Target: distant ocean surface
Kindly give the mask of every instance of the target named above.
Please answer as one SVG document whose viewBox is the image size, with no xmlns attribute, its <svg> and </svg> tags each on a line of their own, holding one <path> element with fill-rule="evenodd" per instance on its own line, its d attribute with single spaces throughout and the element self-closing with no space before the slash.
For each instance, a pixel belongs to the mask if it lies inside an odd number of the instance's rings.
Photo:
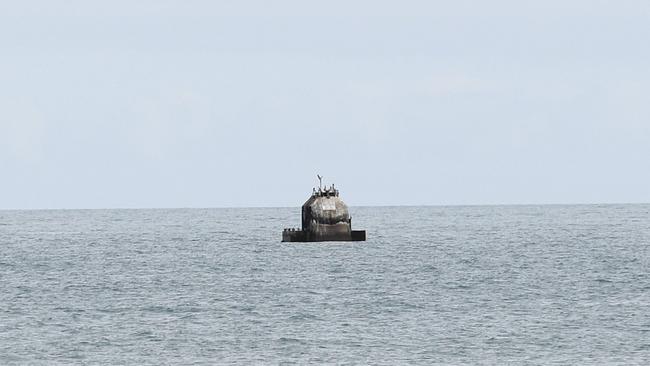
<svg viewBox="0 0 650 366">
<path fill-rule="evenodd" d="M 354 228 L 368 230 L 368 241 L 357 243 L 280 243 L 282 228 L 300 225 L 300 208 L 223 209 L 0 211 L 0 364 L 129 364 L 133 365 L 190 364 L 498 364 L 591 364 L 650 365 L 650 205 L 419 207 L 351 207 Z"/>
</svg>

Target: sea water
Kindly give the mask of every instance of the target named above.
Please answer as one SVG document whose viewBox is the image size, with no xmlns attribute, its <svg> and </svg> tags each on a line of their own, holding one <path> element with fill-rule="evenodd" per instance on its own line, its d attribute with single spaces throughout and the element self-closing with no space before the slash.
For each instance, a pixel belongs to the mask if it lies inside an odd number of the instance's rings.
<svg viewBox="0 0 650 366">
<path fill-rule="evenodd" d="M 281 243 L 282 228 L 300 225 L 299 208 L 0 211 L 0 364 L 318 364 L 650 364 L 650 205 L 551 206 L 416 207 L 351 207 L 355 229 L 367 229 L 368 241 L 345 243 Z"/>
</svg>

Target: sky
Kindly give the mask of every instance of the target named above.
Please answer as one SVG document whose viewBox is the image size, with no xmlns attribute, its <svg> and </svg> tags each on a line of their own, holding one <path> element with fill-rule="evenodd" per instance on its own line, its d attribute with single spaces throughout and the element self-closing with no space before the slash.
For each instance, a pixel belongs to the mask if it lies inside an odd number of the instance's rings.
<svg viewBox="0 0 650 366">
<path fill-rule="evenodd" d="M 79 1 L 0 1 L 0 209 L 211 207 L 299 206 L 306 200 L 321 173 L 326 183 L 335 183 L 348 205 L 449 205 L 583 203 L 650 203 L 650 4 L 647 0 L 443 1 L 213 1 L 117 0 L 97 2 Z"/>
</svg>

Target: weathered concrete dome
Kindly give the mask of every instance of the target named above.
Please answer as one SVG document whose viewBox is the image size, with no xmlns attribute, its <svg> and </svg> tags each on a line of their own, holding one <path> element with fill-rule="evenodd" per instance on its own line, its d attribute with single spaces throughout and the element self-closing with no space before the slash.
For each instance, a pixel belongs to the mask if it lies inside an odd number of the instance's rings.
<svg viewBox="0 0 650 366">
<path fill-rule="evenodd" d="M 366 241 L 366 231 L 355 231 L 351 230 L 351 218 L 347 206 L 339 197 L 339 192 L 333 186 L 323 189 L 319 186 L 318 190 L 313 189 L 312 194 L 308 200 L 302 205 L 302 230 L 290 229 L 283 230 L 283 241 L 294 242 L 327 241 Z"/>
<path fill-rule="evenodd" d="M 312 196 L 307 200 L 303 206 L 303 219 L 307 218 L 313 223 L 333 225 L 341 222 L 348 223 L 350 218 L 350 217 L 347 205 L 338 197 L 334 196 Z"/>
<path fill-rule="evenodd" d="M 351 221 L 347 205 L 339 198 L 338 189 L 337 191 L 332 184 L 331 188 L 314 190 L 311 196 L 302 207 L 302 229 L 306 232 L 309 237 L 336 238 L 349 236 L 351 232 Z"/>
</svg>

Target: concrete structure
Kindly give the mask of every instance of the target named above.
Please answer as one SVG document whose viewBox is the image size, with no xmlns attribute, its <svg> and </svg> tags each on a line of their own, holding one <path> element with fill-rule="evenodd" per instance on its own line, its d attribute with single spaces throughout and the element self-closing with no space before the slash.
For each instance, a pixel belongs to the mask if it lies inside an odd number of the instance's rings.
<svg viewBox="0 0 650 366">
<path fill-rule="evenodd" d="M 318 190 L 314 189 L 311 196 L 302 206 L 302 230 L 294 229 L 284 229 L 282 239 L 283 242 L 307 242 L 330 241 L 366 241 L 366 231 L 355 231 L 351 230 L 351 218 L 349 214 L 347 206 L 339 197 L 339 191 L 332 186 L 323 190 L 320 186 Z"/>
</svg>

